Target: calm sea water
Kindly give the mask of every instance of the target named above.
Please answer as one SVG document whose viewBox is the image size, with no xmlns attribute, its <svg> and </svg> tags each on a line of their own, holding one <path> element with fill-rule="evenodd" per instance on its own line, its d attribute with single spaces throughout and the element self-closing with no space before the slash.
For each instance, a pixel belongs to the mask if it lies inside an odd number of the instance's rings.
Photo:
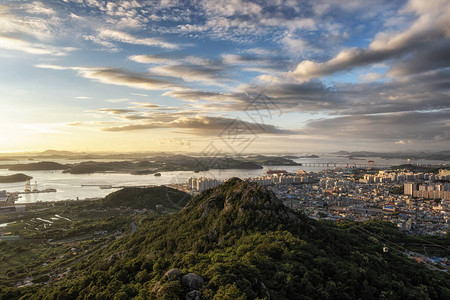
<svg viewBox="0 0 450 300">
<path fill-rule="evenodd" d="M 235 169 L 223 170 L 212 170 L 205 172 L 196 173 L 189 171 L 161 172 L 161 176 L 157 177 L 153 175 L 137 175 L 110 173 L 90 174 L 81 174 L 77 175 L 64 173 L 60 171 L 24 171 L 23 173 L 33 177 L 32 184 L 37 180 L 39 189 L 54 188 L 58 192 L 50 193 L 23 194 L 16 203 L 30 203 L 40 201 L 58 201 L 70 199 L 83 199 L 88 198 L 103 197 L 117 189 L 101 189 L 97 186 L 81 186 L 84 185 L 101 185 L 124 186 L 149 185 L 159 185 L 179 183 L 184 183 L 191 177 L 211 177 L 219 179 L 227 179 L 233 177 L 246 178 L 264 175 L 269 167 L 263 169 L 255 170 L 239 170 Z M 302 163 L 310 163 L 315 162 L 319 163 L 338 162 L 365 164 L 370 159 L 374 160 L 378 164 L 396 165 L 401 164 L 408 163 L 408 161 L 399 159 L 387 160 L 378 158 L 367 158 L 360 160 L 349 160 L 348 158 L 329 155 L 318 158 L 298 159 L 294 161 Z M 271 166 L 270 169 L 283 169 L 291 172 L 295 172 L 299 169 L 316 172 L 326 169 L 326 167 L 284 166 Z M 7 184 L 0 184 L 0 190 L 5 190 L 9 192 L 18 192 L 24 190 L 24 183 L 11 183 Z M 0 169 L 0 176 L 5 175 L 11 175 L 20 172 Z M 438 164 L 446 162 L 428 161 L 414 161 L 418 163 Z M 0 162 L 0 164 L 13 163 L 30 163 L 30 161 L 21 161 L 17 162 Z M 74 163 L 79 161 L 53 160 L 62 163 Z"/>
</svg>

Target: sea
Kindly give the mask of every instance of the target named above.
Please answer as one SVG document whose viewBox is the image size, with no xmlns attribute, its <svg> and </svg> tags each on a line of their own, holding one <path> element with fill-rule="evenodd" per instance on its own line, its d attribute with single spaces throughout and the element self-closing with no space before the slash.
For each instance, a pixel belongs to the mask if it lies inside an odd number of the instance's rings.
<svg viewBox="0 0 450 300">
<path fill-rule="evenodd" d="M 135 175 L 119 173 L 70 174 L 59 171 L 10 171 L 6 169 L 0 169 L 0 176 L 22 173 L 33 177 L 32 181 L 32 187 L 37 180 L 38 190 L 43 190 L 49 188 L 56 189 L 58 192 L 22 194 L 15 204 L 54 201 L 75 200 L 79 200 L 91 198 L 99 198 L 126 186 L 142 186 L 176 184 L 181 184 L 186 182 L 191 177 L 205 177 L 223 180 L 234 177 L 238 177 L 242 179 L 255 177 L 265 175 L 268 169 L 277 170 L 284 170 L 295 173 L 300 169 L 309 172 L 316 172 L 334 168 L 332 164 L 328 166 L 266 166 L 262 169 L 254 170 L 232 169 L 222 170 L 214 169 L 207 171 L 196 173 L 192 171 L 183 171 L 161 172 L 161 176 L 147 175 Z M 318 158 L 306 158 L 292 159 L 297 162 L 305 164 L 318 163 L 328 163 L 335 162 L 346 163 L 367 164 L 368 160 L 373 160 L 376 165 L 397 165 L 409 163 L 422 164 L 445 164 L 445 161 L 440 161 L 418 160 L 412 162 L 405 159 L 383 159 L 375 157 L 371 158 L 361 158 L 356 160 L 331 154 L 322 155 Z M 0 183 L 0 191 L 5 190 L 8 192 L 23 192 L 26 183 L 10 183 L 4 184 Z M 0 161 L 0 164 L 22 164 L 35 162 L 37 161 L 22 160 L 24 161 Z M 64 164 L 82 162 L 75 160 L 64 160 L 52 159 L 48 161 L 54 161 Z M 99 189 L 103 185 L 110 185 L 117 188 L 105 189 Z M 98 161 L 112 161 L 110 160 L 95 160 Z"/>
</svg>

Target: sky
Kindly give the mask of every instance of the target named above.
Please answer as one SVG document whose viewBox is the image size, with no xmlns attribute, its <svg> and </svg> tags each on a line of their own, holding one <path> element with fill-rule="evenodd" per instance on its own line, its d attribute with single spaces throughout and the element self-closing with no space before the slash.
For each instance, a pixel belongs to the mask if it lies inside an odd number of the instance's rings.
<svg viewBox="0 0 450 300">
<path fill-rule="evenodd" d="M 239 154 L 273 152 L 309 153 L 345 150 L 363 150 L 389 152 L 418 150 L 437 151 L 450 150 L 450 0 L 414 0 L 406 1 L 384 0 L 304 0 L 245 1 L 239 0 L 147 1 L 63 0 L 34 1 L 0 0 L 0 152 L 58 150 L 131 152 L 136 151 L 185 151 L 209 154 L 226 153 Z"/>
</svg>

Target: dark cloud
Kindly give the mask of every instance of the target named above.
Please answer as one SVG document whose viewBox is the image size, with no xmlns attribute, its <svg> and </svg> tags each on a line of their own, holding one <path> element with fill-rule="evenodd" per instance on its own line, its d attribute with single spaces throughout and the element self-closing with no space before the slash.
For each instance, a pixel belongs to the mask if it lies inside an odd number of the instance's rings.
<svg viewBox="0 0 450 300">
<path fill-rule="evenodd" d="M 300 83 L 281 83 L 269 85 L 261 89 L 262 93 L 268 97 L 275 105 L 275 109 L 305 112 L 320 112 L 333 115 L 338 114 L 344 115 L 353 114 L 367 114 L 414 111 L 431 110 L 450 108 L 450 70 L 440 70 L 388 81 L 348 84 L 350 83 L 336 83 L 332 85 L 327 85 L 317 80 Z M 245 93 L 237 93 L 230 97 L 240 101 L 239 109 L 245 109 L 253 98 L 243 96 Z M 244 86 L 244 91 L 252 87 Z"/>
<path fill-rule="evenodd" d="M 386 140 L 395 141 L 402 140 L 443 142 L 448 143 L 450 140 L 450 110 L 423 112 L 413 112 L 386 114 L 348 116 L 310 121 L 303 133 L 307 135 L 320 136 L 332 136 L 336 139 L 349 140 L 347 139 L 376 140 Z"/>
<path fill-rule="evenodd" d="M 136 124 L 128 124 L 123 126 L 103 128 L 103 130 L 112 132 L 131 131 L 162 128 L 183 129 L 187 129 L 189 133 L 197 135 L 212 135 L 217 136 L 228 129 L 233 130 L 238 127 L 239 131 L 239 134 L 245 135 L 258 134 L 297 134 L 297 132 L 289 130 L 284 130 L 272 125 L 267 124 L 253 123 L 242 120 L 222 117 L 200 116 L 202 117 L 185 118 L 187 117 L 178 118 L 168 122 L 161 122 L 161 120 L 151 122 Z"/>
<path fill-rule="evenodd" d="M 195 101 L 204 100 L 214 102 L 212 101 L 221 102 L 226 102 L 235 101 L 246 95 L 239 93 L 223 93 L 203 91 L 191 90 L 185 90 L 183 91 L 173 91 L 167 92 L 163 95 L 173 97 L 189 101 Z"/>
<path fill-rule="evenodd" d="M 427 48 L 412 52 L 411 54 L 404 58 L 395 62 L 388 72 L 389 75 L 396 76 L 402 76 L 420 73 L 432 70 L 436 70 L 450 67 L 450 39 L 444 39 L 444 40 L 431 44 Z"/>
<path fill-rule="evenodd" d="M 192 102 L 194 106 L 205 110 L 242 111 L 249 109 L 257 109 L 258 105 L 253 105 L 256 95 L 261 94 L 268 97 L 266 102 L 260 109 L 267 109 L 287 111 L 294 111 L 308 113 L 324 113 L 332 115 L 357 115 L 399 112 L 434 110 L 450 108 L 450 70 L 440 70 L 388 81 L 365 83 L 326 85 L 320 81 L 316 80 L 300 83 L 278 83 L 259 88 L 256 92 L 253 86 L 246 85 L 241 87 L 241 91 L 232 93 L 220 93 L 190 90 L 186 91 L 171 91 L 164 94 L 165 95 Z"/>
</svg>

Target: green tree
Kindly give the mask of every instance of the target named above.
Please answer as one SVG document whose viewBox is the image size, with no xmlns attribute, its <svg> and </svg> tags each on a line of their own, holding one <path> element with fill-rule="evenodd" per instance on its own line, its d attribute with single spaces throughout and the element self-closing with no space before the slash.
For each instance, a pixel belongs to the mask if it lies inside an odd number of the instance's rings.
<svg viewBox="0 0 450 300">
<path fill-rule="evenodd" d="M 236 285 L 235 283 L 231 284 L 227 284 L 226 286 L 220 286 L 217 292 L 213 299 L 216 300 L 246 300 L 247 298 L 246 294 L 239 289 Z"/>
</svg>

